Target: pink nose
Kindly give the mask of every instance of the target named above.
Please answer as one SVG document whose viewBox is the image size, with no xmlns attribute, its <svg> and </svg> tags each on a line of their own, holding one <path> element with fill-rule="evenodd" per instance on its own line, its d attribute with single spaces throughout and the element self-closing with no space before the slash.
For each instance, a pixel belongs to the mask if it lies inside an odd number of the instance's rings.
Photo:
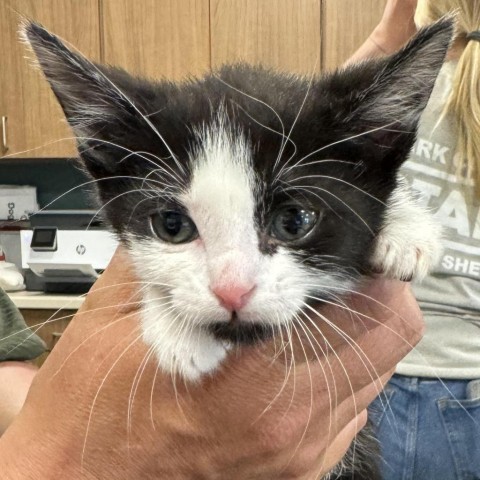
<svg viewBox="0 0 480 480">
<path fill-rule="evenodd" d="M 238 310 L 245 306 L 255 290 L 255 285 L 249 285 L 243 286 L 237 285 L 231 286 L 221 286 L 213 287 L 212 290 L 215 295 L 219 300 L 223 307 L 231 311 Z"/>
</svg>

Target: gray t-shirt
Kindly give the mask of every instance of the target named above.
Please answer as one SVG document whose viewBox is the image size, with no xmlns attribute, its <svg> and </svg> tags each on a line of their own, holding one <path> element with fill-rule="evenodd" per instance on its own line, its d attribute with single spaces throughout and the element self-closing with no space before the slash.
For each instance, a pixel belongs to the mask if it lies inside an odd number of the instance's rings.
<svg viewBox="0 0 480 480">
<path fill-rule="evenodd" d="M 403 375 L 451 378 L 480 378 L 480 201 L 475 195 L 474 181 L 458 178 L 454 164 L 455 144 L 455 129 L 449 117 L 442 118 L 442 112 L 451 89 L 456 63 L 448 61 L 441 70 L 430 100 L 421 119 L 417 142 L 401 172 L 444 228 L 444 252 L 430 275 L 420 283 L 414 285 L 414 291 L 424 314 L 427 327 L 425 336 L 416 349 L 405 358 L 397 368 L 397 372 Z"/>
</svg>

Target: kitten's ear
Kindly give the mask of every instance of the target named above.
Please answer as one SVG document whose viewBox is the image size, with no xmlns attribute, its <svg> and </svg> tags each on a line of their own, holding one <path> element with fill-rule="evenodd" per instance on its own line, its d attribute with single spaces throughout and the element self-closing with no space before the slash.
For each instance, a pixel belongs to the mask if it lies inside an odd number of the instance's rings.
<svg viewBox="0 0 480 480">
<path fill-rule="evenodd" d="M 78 53 L 71 51 L 54 35 L 38 24 L 33 22 L 25 22 L 21 28 L 20 35 L 32 49 L 40 66 L 65 113 L 67 119 L 75 132 L 78 136 L 87 135 L 99 127 L 99 123 L 106 122 L 119 118 L 119 113 L 131 110 L 132 106 L 127 100 L 125 94 L 104 75 L 103 68 L 96 65 Z"/>
<path fill-rule="evenodd" d="M 134 105 L 130 99 L 133 82 L 132 77 L 123 70 L 94 64 L 78 53 L 70 50 L 54 35 L 35 22 L 25 22 L 20 34 L 33 51 L 40 67 L 51 86 L 77 138 L 77 145 L 82 160 L 89 173 L 95 178 L 108 176 L 117 171 L 121 162 L 117 161 L 128 151 L 123 144 L 126 133 L 138 130 L 142 116 L 137 105 Z"/>
<path fill-rule="evenodd" d="M 349 120 L 358 125 L 372 129 L 386 127 L 373 135 L 382 146 L 398 148 L 401 143 L 407 141 L 408 152 L 414 141 L 419 118 L 427 104 L 440 69 L 452 40 L 454 29 L 454 21 L 452 17 L 447 17 L 422 30 L 400 51 L 384 59 L 367 62 L 347 68 L 343 73 L 358 92 L 356 105 L 349 116 Z"/>
</svg>

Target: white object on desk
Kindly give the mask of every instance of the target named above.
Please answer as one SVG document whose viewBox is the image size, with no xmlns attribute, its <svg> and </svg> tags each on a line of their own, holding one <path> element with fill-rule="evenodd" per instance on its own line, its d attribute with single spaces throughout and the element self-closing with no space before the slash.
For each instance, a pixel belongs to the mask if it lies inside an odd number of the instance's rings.
<svg viewBox="0 0 480 480">
<path fill-rule="evenodd" d="M 6 291 L 14 291 L 21 290 L 25 289 L 24 280 L 22 274 L 18 270 L 15 264 L 8 262 L 0 261 L 0 288 Z"/>
<path fill-rule="evenodd" d="M 10 298 L 19 309 L 50 309 L 59 310 L 57 309 L 74 310 L 79 309 L 85 299 L 85 295 L 83 296 L 68 294 L 48 294 L 38 291 L 22 291 L 20 292 L 7 292 Z"/>
<path fill-rule="evenodd" d="M 0 245 L 0 288 L 6 291 L 10 291 L 23 290 L 25 287 L 23 280 L 23 276 L 17 268 L 15 264 L 5 261 L 5 255 L 3 250 Z"/>
</svg>

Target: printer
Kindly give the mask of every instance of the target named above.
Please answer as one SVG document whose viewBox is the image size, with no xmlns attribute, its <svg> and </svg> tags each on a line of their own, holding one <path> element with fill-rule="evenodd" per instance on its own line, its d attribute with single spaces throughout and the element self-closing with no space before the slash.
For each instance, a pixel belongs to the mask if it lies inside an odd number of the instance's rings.
<svg viewBox="0 0 480 480">
<path fill-rule="evenodd" d="M 20 232 L 22 266 L 25 274 L 25 281 L 27 290 L 39 290 L 52 293 L 84 293 L 88 291 L 98 277 L 100 272 L 106 268 L 116 249 L 118 242 L 113 234 L 108 231 L 100 220 L 96 218 L 96 211 L 86 210 L 45 210 L 33 214 L 30 218 L 31 228 Z"/>
</svg>

